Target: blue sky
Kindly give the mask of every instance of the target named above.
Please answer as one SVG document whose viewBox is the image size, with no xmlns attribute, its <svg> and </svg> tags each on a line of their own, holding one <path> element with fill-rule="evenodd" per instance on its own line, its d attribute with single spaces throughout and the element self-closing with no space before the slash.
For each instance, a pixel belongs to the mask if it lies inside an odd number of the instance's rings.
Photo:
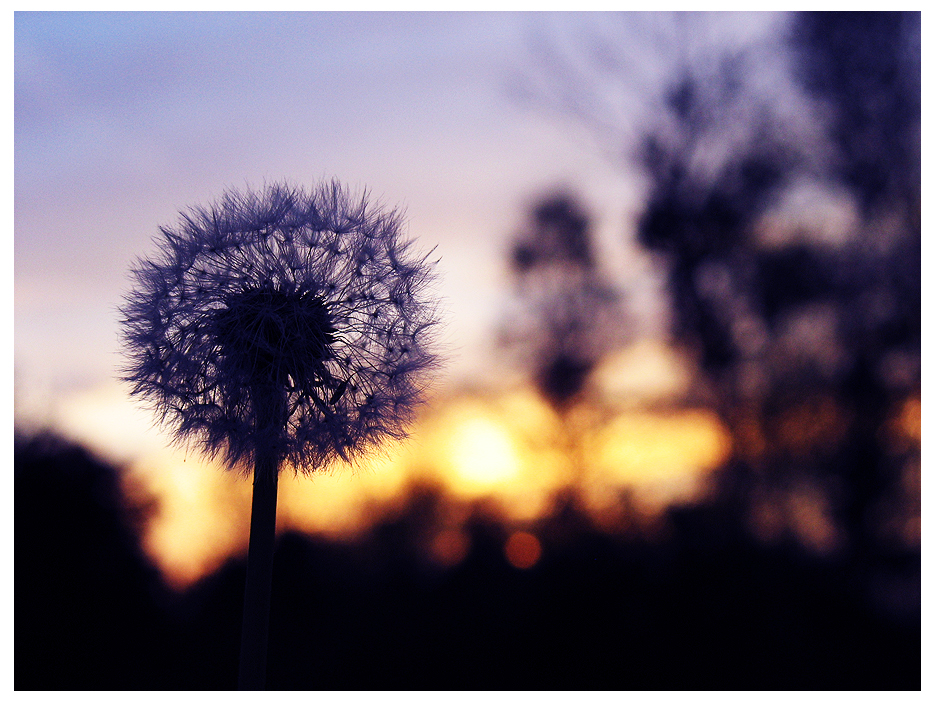
<svg viewBox="0 0 936 702">
<path fill-rule="evenodd" d="M 307 185 L 332 176 L 386 203 L 406 209 L 410 234 L 426 249 L 438 245 L 443 294 L 449 313 L 450 378 L 490 375 L 492 337 L 508 293 L 503 264 L 508 238 L 517 228 L 531 199 L 544 190 L 567 184 L 584 195 L 617 268 L 611 272 L 653 318 L 653 281 L 646 278 L 647 266 L 627 241 L 628 222 L 639 206 L 640 183 L 627 168 L 611 163 L 579 123 L 517 101 L 507 86 L 539 69 L 534 45 L 574 36 L 583 25 L 609 31 L 640 71 L 634 83 L 651 81 L 675 59 L 654 45 L 648 29 L 666 29 L 666 19 L 655 16 L 496 13 L 17 13 L 14 22 L 15 175 L 14 294 L 14 391 L 17 419 L 56 425 L 70 396 L 113 385 L 120 360 L 116 315 L 134 258 L 149 253 L 159 224 L 172 224 L 181 209 L 216 198 L 224 189 L 284 178 Z M 714 22 L 727 42 L 762 32 L 770 22 L 763 17 Z"/>
</svg>

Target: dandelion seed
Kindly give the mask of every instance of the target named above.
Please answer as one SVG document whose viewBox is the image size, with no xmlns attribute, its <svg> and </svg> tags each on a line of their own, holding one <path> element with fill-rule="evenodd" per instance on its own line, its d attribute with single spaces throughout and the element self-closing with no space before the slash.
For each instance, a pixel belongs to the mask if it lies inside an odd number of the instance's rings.
<svg viewBox="0 0 936 702">
<path fill-rule="evenodd" d="M 162 227 L 157 255 L 134 268 L 135 287 L 126 298 L 121 319 L 128 362 L 122 374 L 133 394 L 150 404 L 178 442 L 193 443 L 231 468 L 254 474 L 239 683 L 241 689 L 262 689 L 264 683 L 278 474 L 285 465 L 305 474 L 324 469 L 337 461 L 350 462 L 390 440 L 403 438 L 422 398 L 427 372 L 437 364 L 430 335 L 423 332 L 438 325 L 437 309 L 428 297 L 434 266 L 413 252 L 411 243 L 401 238 L 399 214 L 371 207 L 364 198 L 354 200 L 334 181 L 311 192 L 276 183 L 258 193 L 229 191 L 214 205 L 183 212 L 176 228 Z"/>
<path fill-rule="evenodd" d="M 135 286 L 122 309 L 125 347 L 129 361 L 123 372 L 134 394 L 150 404 L 178 441 L 197 445 L 232 468 L 252 472 L 260 454 L 275 453 L 274 465 L 306 473 L 326 468 L 342 457 L 357 457 L 404 435 L 416 409 L 428 370 L 436 365 L 430 337 L 420 332 L 437 324 L 436 307 L 426 299 L 433 279 L 432 265 L 412 252 L 410 243 L 401 239 L 399 215 L 371 208 L 365 200 L 353 200 L 338 184 L 330 183 L 310 194 L 285 185 L 273 185 L 258 193 L 227 192 L 216 205 L 183 213 L 177 228 L 163 227 L 158 254 L 134 269 Z M 401 344 L 409 347 L 405 355 L 388 352 Z"/>
</svg>

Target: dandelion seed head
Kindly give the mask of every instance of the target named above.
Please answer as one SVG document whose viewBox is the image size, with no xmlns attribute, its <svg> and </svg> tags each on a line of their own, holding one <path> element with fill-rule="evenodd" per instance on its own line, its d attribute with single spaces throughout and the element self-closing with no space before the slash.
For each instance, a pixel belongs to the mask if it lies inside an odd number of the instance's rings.
<svg viewBox="0 0 936 702">
<path fill-rule="evenodd" d="M 230 467 L 250 471 L 259 455 L 276 457 L 275 463 L 306 473 L 325 468 L 337 460 L 349 462 L 391 440 L 404 438 L 424 395 L 428 372 L 438 364 L 433 348 L 439 312 L 430 298 L 434 267 L 402 235 L 400 214 L 370 205 L 365 197 L 354 198 L 334 181 L 309 192 L 284 184 L 272 184 L 257 192 L 228 191 L 214 205 L 184 211 L 175 227 L 161 227 L 155 256 L 137 263 L 132 273 L 134 284 L 120 311 L 127 361 L 122 373 L 133 394 L 148 403 L 179 442 L 195 444 Z"/>
</svg>

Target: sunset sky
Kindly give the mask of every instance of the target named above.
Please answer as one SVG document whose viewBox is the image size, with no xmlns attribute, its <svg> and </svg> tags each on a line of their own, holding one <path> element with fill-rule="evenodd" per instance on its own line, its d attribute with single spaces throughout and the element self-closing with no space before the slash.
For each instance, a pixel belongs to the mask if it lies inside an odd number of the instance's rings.
<svg viewBox="0 0 936 702">
<path fill-rule="evenodd" d="M 488 367 L 485 348 L 507 291 L 504 277 L 506 241 L 522 221 L 527 204 L 544 190 L 567 184 L 581 193 L 594 211 L 601 240 L 619 251 L 628 250 L 628 219 L 639 207 L 639 184 L 623 164 L 611 164 L 587 130 L 568 118 L 523 104 L 509 87 L 536 75 L 536 47 L 597 27 L 646 46 L 634 85 L 648 82 L 665 59 L 653 55 L 647 33 L 668 21 L 658 16 L 502 13 L 354 14 L 17 13 L 15 23 L 15 382 L 18 419 L 58 424 L 69 397 L 111 383 L 119 360 L 115 309 L 128 285 L 127 272 L 135 257 L 147 255 L 159 224 L 172 224 L 181 208 L 209 201 L 227 188 L 285 178 L 301 184 L 334 177 L 408 213 L 410 235 L 441 254 L 442 294 L 448 300 L 452 374 Z M 772 22 L 769 16 L 730 16 L 712 26 L 748 27 L 753 38 Z M 616 260 L 618 280 L 638 287 L 644 266 L 633 255 Z"/>
<path fill-rule="evenodd" d="M 519 11 L 371 11 L 372 3 L 345 3 L 340 11 L 189 11 L 12 12 L 12 28 L 12 336 L 8 381 L 14 559 L 16 689 L 232 689 L 252 648 L 265 640 L 267 690 L 420 689 L 920 689 L 922 528 L 921 239 L 921 35 L 920 12 L 627 11 L 607 12 L 603 3 L 505 5 Z M 281 184 L 314 195 L 332 181 L 379 213 L 394 212 L 415 257 L 436 267 L 426 289 L 380 232 L 351 259 L 343 236 L 301 260 L 264 238 L 260 266 L 238 242 L 169 262 L 165 231 L 184 231 L 184 217 Z M 272 562 L 268 632 L 254 633 L 253 597 Z M 425 328 L 439 332 L 427 347 L 441 362 L 417 379 Z M 130 397 L 134 370 L 154 388 L 149 398 Z M 228 471 L 223 461 L 243 438 L 248 456 Z M 168 424 L 145 401 L 161 393 Z M 416 408 L 404 432 L 396 416 L 412 402 Z M 280 460 L 278 479 L 253 484 Z M 147 281 L 131 272 L 156 262 Z"/>
<path fill-rule="evenodd" d="M 409 235 L 441 256 L 439 293 L 445 298 L 448 363 L 435 391 L 453 399 L 433 426 L 418 427 L 415 445 L 401 448 L 461 477 L 448 482 L 467 497 L 483 494 L 487 482 L 506 486 L 523 472 L 522 417 L 536 417 L 540 407 L 510 412 L 510 403 L 531 403 L 527 389 L 513 388 L 492 405 L 458 397 L 465 384 L 491 392 L 507 374 L 493 344 L 509 293 L 505 253 L 533 198 L 561 186 L 577 192 L 591 210 L 608 275 L 628 301 L 634 346 L 603 373 L 625 391 L 657 396 L 680 390 L 686 372 L 661 343 L 660 287 L 647 260 L 632 242 L 632 222 L 639 212 L 642 182 L 623 160 L 609 158 L 608 147 L 575 119 L 521 100 L 516 89 L 541 75 L 541 47 L 559 46 L 595 32 L 614 39 L 633 68 L 633 93 L 619 104 L 621 132 L 647 118 L 641 102 L 677 58 L 666 50 L 672 19 L 663 15 L 472 13 L 385 14 L 19 13 L 14 18 L 15 83 L 14 390 L 16 424 L 28 429 L 51 427 L 135 468 L 183 519 L 187 495 L 204 497 L 206 484 L 222 480 L 214 468 L 198 472 L 196 456 L 166 450 L 167 436 L 151 427 L 151 418 L 129 400 L 115 377 L 120 359 L 117 312 L 134 258 L 150 254 L 159 224 L 173 224 L 180 209 L 209 202 L 227 189 L 282 179 L 308 185 L 332 177 L 406 211 Z M 682 47 L 774 40 L 784 17 L 757 14 L 712 17 L 704 33 Z M 596 451 L 628 481 L 641 474 L 641 466 L 676 460 L 639 441 L 671 431 L 680 418 L 642 418 L 628 459 L 612 444 Z M 714 468 L 727 450 L 709 416 L 686 420 L 700 437 L 691 449 L 703 467 Z M 360 479 L 375 494 L 394 494 L 400 475 L 375 479 L 376 470 Z M 301 521 L 321 512 L 295 507 L 288 485 L 280 507 L 286 521 Z M 218 522 L 210 527 L 219 539 L 238 539 Z M 524 482 L 524 489 L 549 491 L 546 483 Z M 440 435 L 447 437 L 445 447 L 431 448 Z M 480 465 L 492 474 L 471 474 Z"/>
</svg>

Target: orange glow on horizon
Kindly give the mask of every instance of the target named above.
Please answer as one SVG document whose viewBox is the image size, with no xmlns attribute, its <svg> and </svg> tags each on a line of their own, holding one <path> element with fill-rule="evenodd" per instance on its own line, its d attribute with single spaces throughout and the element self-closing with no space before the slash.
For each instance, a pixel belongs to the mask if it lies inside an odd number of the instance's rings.
<svg viewBox="0 0 936 702">
<path fill-rule="evenodd" d="M 493 500 L 506 520 L 526 524 L 546 515 L 558 491 L 574 486 L 584 496 L 586 506 L 602 514 L 619 501 L 617 490 L 631 489 L 639 509 L 649 514 L 673 501 L 698 498 L 701 479 L 725 460 L 731 447 L 726 432 L 711 413 L 695 409 L 663 415 L 639 410 L 622 411 L 577 437 L 567 435 L 570 430 L 532 390 L 519 390 L 495 397 L 457 396 L 438 402 L 415 428 L 412 440 L 351 470 L 339 469 L 298 478 L 288 471 L 281 474 L 278 503 L 278 529 L 342 538 L 361 533 L 377 521 L 404 508 L 412 485 L 423 482 L 438 486 L 456 504 L 480 499 Z M 245 554 L 250 514 L 250 480 L 190 457 L 172 451 L 135 466 L 133 479 L 158 499 L 159 509 L 146 530 L 145 547 L 175 587 L 184 587 L 213 570 L 228 557 Z M 471 547 L 457 519 L 448 521 L 427 544 L 427 555 L 443 566 L 457 564 Z M 518 568 L 530 567 L 540 557 L 528 535 L 518 532 L 506 547 L 505 556 Z"/>
<path fill-rule="evenodd" d="M 685 410 L 677 413 L 661 414 L 638 411 L 623 413 L 614 418 L 598 435 L 593 460 L 600 470 L 620 481 L 639 485 L 711 471 L 723 463 L 730 453 L 730 438 L 718 420 L 711 412 L 700 410 Z"/>
<path fill-rule="evenodd" d="M 458 476 L 465 485 L 476 485 L 484 489 L 514 479 L 519 471 L 518 460 L 510 436 L 496 423 L 489 418 L 478 415 L 470 416 L 455 422 L 454 433 L 450 441 L 449 458 Z"/>
<path fill-rule="evenodd" d="M 170 586 L 183 588 L 214 570 L 232 555 L 246 551 L 249 528 L 251 485 L 248 480 L 181 452 L 168 449 L 135 465 L 128 477 L 132 484 L 139 486 L 141 492 L 156 497 L 157 513 L 148 521 L 143 539 L 144 548 L 159 566 Z"/>
<path fill-rule="evenodd" d="M 450 497 L 462 501 L 492 499 L 508 519 L 531 520 L 543 514 L 556 491 L 568 485 L 568 476 L 563 467 L 564 458 L 557 454 L 549 440 L 556 431 L 555 418 L 543 401 L 530 391 L 519 391 L 495 397 L 458 396 L 442 402 L 421 424 L 417 444 L 420 461 L 419 476 L 433 483 L 439 483 Z"/>
</svg>

